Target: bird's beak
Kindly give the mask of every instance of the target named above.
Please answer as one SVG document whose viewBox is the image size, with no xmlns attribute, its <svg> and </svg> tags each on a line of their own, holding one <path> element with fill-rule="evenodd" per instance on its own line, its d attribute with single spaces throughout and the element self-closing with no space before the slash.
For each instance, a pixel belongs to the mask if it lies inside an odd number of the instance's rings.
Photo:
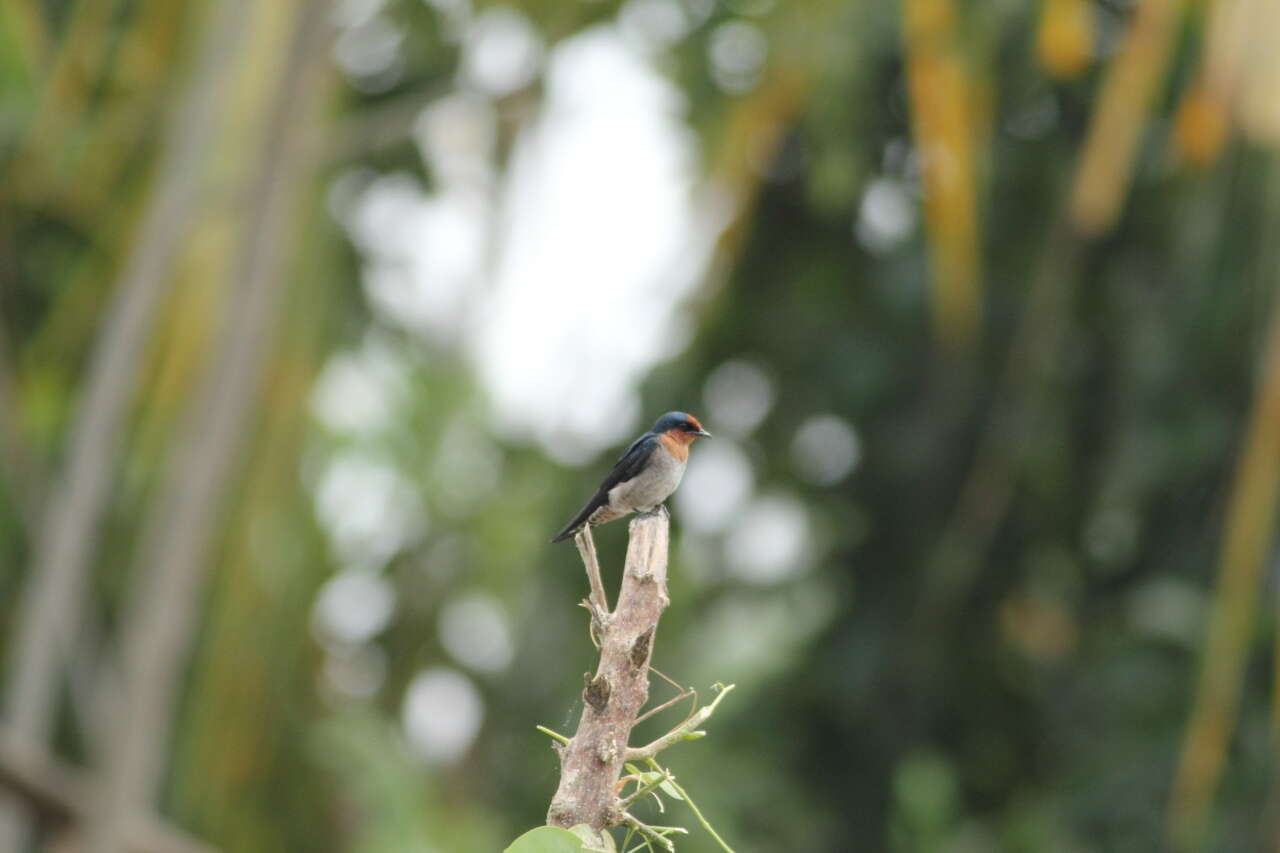
<svg viewBox="0 0 1280 853">
<path fill-rule="evenodd" d="M 702 428 L 701 428 L 694 434 L 703 437 L 709 437 L 707 438 L 713 437 L 711 433 Z"/>
</svg>

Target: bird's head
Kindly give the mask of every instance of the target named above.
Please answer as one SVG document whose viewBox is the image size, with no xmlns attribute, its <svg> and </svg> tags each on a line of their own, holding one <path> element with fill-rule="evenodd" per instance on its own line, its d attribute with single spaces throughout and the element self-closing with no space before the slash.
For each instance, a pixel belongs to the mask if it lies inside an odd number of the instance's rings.
<svg viewBox="0 0 1280 853">
<path fill-rule="evenodd" d="M 704 429 L 695 416 L 682 412 L 669 412 L 660 417 L 651 429 L 654 434 L 668 434 L 677 440 L 686 444 L 691 443 L 697 436 L 711 437 L 710 433 Z"/>
</svg>

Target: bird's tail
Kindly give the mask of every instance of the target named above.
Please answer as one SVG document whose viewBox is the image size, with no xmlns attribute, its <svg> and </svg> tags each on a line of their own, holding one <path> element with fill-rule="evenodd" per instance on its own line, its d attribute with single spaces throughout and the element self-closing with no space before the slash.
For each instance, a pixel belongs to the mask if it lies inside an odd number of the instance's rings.
<svg viewBox="0 0 1280 853">
<path fill-rule="evenodd" d="M 556 543 L 572 537 L 584 525 L 595 511 L 607 501 L 607 497 L 597 493 L 575 516 L 572 520 L 561 529 L 550 542 Z"/>
</svg>

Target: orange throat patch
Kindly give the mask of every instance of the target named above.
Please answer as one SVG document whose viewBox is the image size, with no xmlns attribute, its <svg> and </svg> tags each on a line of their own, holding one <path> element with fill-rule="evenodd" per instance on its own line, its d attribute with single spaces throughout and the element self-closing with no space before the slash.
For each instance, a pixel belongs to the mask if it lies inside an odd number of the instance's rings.
<svg viewBox="0 0 1280 853">
<path fill-rule="evenodd" d="M 680 461 L 687 460 L 689 453 L 689 446 L 695 438 L 695 434 L 676 429 L 672 429 L 661 433 L 659 437 L 667 451 L 676 459 Z"/>
</svg>

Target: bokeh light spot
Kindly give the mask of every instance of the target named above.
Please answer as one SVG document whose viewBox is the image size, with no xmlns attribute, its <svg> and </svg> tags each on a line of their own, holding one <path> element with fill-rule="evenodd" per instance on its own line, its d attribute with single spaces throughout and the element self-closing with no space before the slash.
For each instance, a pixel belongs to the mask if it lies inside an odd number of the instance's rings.
<svg viewBox="0 0 1280 853">
<path fill-rule="evenodd" d="M 360 349 L 332 356 L 317 380 L 311 396 L 312 411 L 325 426 L 336 431 L 359 433 L 375 432 L 388 426 L 393 412 L 405 390 L 406 379 L 403 365 L 390 348 L 371 336 Z"/>
<path fill-rule="evenodd" d="M 818 485 L 830 485 L 841 481 L 856 467 L 861 457 L 861 445 L 856 432 L 848 422 L 832 413 L 808 418 L 796 433 L 791 445 L 792 461 L 798 473 L 805 479 Z"/>
<path fill-rule="evenodd" d="M 484 715 L 484 704 L 479 691 L 465 675 L 451 668 L 436 667 L 424 670 L 415 676 L 408 686 L 402 707 L 402 721 L 410 744 L 421 757 L 434 764 L 450 764 L 462 757 L 478 734 Z"/>
<path fill-rule="evenodd" d="M 317 514 L 343 561 L 354 567 L 378 568 L 407 545 L 419 538 L 425 532 L 426 512 L 411 483 L 395 468 L 386 461 L 370 454 L 346 450 L 330 459 L 316 489 L 315 501 Z"/>
<path fill-rule="evenodd" d="M 683 38 L 688 32 L 691 23 L 687 12 L 678 0 L 629 0 L 622 7 L 618 15 L 619 27 L 624 36 L 644 49 L 660 49 L 668 47 Z"/>
<path fill-rule="evenodd" d="M 720 365 L 707 378 L 703 393 L 703 398 L 707 408 L 704 421 L 713 426 L 712 431 L 720 434 L 745 435 L 755 428 L 769 412 L 774 402 L 775 394 L 773 382 L 762 369 L 750 362 L 742 360 L 731 360 Z"/>
<path fill-rule="evenodd" d="M 796 573 L 801 567 L 805 556 L 809 526 L 807 511 L 799 501 L 790 496 L 772 495 L 759 498 L 740 514 L 725 543 L 727 563 L 735 576 L 750 583 L 766 585 L 776 583 Z"/>
<path fill-rule="evenodd" d="M 882 177 L 870 181 L 862 196 L 854 229 L 858 242 L 871 252 L 880 253 L 888 251 L 902 244 L 914 231 L 917 221 L 916 208 L 909 194 L 899 181 Z"/>
<path fill-rule="evenodd" d="M 1205 598 L 1202 591 L 1191 585 L 1170 576 L 1149 580 L 1133 591 L 1128 600 L 1128 616 L 1134 628 L 1152 637 L 1194 647 L 1200 640 L 1205 608 Z"/>
<path fill-rule="evenodd" d="M 506 95 L 525 87 L 532 81 L 540 66 L 543 54 L 542 40 L 524 13 L 509 7 L 490 8 L 474 21 L 466 37 L 461 72 L 462 79 L 481 91 L 494 96 Z"/>
<path fill-rule="evenodd" d="M 442 644 L 455 659 L 472 669 L 487 672 L 500 672 L 509 666 L 515 652 L 507 618 L 497 601 L 487 594 L 474 593 L 450 599 L 444 606 L 439 618 L 439 631 Z"/>
<path fill-rule="evenodd" d="M 712 32 L 708 41 L 708 53 L 712 78 L 717 85 L 727 93 L 740 94 L 750 91 L 757 84 L 768 50 L 767 38 L 757 25 L 742 20 L 732 20 L 720 25 Z"/>
<path fill-rule="evenodd" d="M 745 453 L 731 441 L 718 439 L 699 446 L 691 456 L 681 487 L 675 494 L 675 504 L 682 523 L 695 530 L 707 532 L 720 530 L 725 527 L 751 495 L 754 484 L 754 471 Z"/>
<path fill-rule="evenodd" d="M 388 581 L 378 573 L 365 570 L 347 570 L 330 579 L 321 587 L 313 612 L 313 627 L 319 639 L 327 645 L 338 644 L 354 645 L 366 642 L 384 630 L 389 624 L 395 608 L 395 594 Z"/>
</svg>

